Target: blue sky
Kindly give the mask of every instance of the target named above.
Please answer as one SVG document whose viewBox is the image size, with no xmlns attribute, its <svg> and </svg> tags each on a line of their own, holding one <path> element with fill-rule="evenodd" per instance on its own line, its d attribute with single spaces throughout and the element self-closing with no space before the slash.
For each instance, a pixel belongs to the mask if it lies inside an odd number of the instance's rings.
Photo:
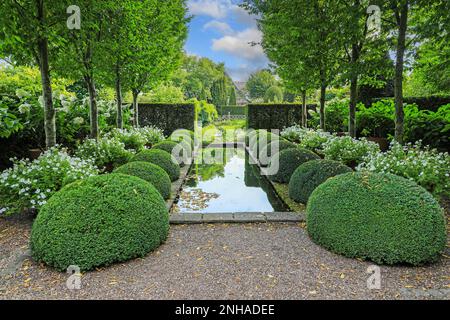
<svg viewBox="0 0 450 320">
<path fill-rule="evenodd" d="M 201 56 L 209 58 L 216 62 L 224 62 L 229 74 L 234 80 L 241 81 L 245 81 L 251 73 L 263 68 L 267 68 L 268 60 L 260 45 L 255 46 L 251 46 L 249 42 L 260 42 L 261 38 L 261 33 L 257 28 L 256 21 L 256 17 L 250 15 L 243 9 L 238 6 L 241 2 L 240 0 L 188 0 L 189 14 L 194 16 L 189 26 L 189 36 L 186 44 L 185 49 L 188 54 Z"/>
</svg>

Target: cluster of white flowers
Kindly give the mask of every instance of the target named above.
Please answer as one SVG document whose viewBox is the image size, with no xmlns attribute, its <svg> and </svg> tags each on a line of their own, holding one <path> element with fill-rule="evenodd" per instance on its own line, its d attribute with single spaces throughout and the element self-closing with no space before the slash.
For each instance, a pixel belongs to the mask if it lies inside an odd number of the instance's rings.
<svg viewBox="0 0 450 320">
<path fill-rule="evenodd" d="M 333 137 L 330 133 L 319 130 L 315 130 L 301 127 L 297 125 L 285 129 L 281 132 L 281 136 L 286 139 L 292 142 L 298 143 L 301 147 L 318 152 L 320 153 L 323 148 L 324 143 Z"/>
<path fill-rule="evenodd" d="M 367 170 L 382 173 L 390 173 L 401 176 L 416 182 L 434 194 L 449 193 L 450 183 L 450 158 L 448 153 L 440 153 L 435 150 L 431 150 L 427 147 L 422 147 L 421 141 L 414 144 L 408 144 L 404 146 L 397 143 L 393 142 L 388 152 L 371 154 L 364 158 L 364 162 L 358 166 L 357 170 Z"/>
<path fill-rule="evenodd" d="M 165 139 L 164 135 L 161 129 L 155 127 L 149 126 L 144 127 L 127 129 L 115 129 L 106 135 L 107 138 L 112 138 L 117 139 L 125 144 L 127 149 L 132 149 L 135 151 L 139 151 L 144 148 L 145 145 L 153 145 L 162 141 Z"/>
<path fill-rule="evenodd" d="M 381 151 L 379 145 L 373 142 L 367 140 L 363 138 L 359 140 L 353 138 L 349 136 L 337 137 L 339 136 L 331 136 L 323 145 L 323 153 L 326 159 L 338 161 L 342 162 L 348 165 L 355 166 L 361 163 L 367 155 L 368 156 L 377 154 Z"/>
<path fill-rule="evenodd" d="M 55 147 L 42 154 L 37 160 L 31 161 L 27 159 L 19 160 L 13 159 L 14 163 L 13 167 L 4 171 L 0 175 L 0 190 L 3 196 L 2 203 L 5 207 L 1 209 L 3 213 L 17 213 L 27 209 L 38 209 L 45 204 L 48 199 L 65 184 L 91 176 L 99 173 L 91 159 L 82 159 L 71 156 L 64 150 Z"/>
<path fill-rule="evenodd" d="M 76 153 L 77 156 L 84 159 L 91 159 L 95 164 L 99 168 L 103 170 L 105 166 L 111 164 L 124 163 L 128 161 L 132 156 L 132 152 L 125 150 L 125 144 L 120 141 L 116 138 L 109 138 L 103 137 L 98 140 L 92 139 L 88 139 L 84 141 L 82 145 L 80 145 Z"/>
</svg>

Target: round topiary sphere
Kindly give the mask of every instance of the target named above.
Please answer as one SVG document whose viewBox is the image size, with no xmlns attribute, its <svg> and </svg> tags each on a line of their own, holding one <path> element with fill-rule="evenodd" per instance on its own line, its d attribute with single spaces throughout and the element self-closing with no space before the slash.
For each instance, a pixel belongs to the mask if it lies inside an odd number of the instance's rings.
<svg viewBox="0 0 450 320">
<path fill-rule="evenodd" d="M 272 140 L 271 141 L 268 145 L 262 148 L 259 154 L 259 157 L 261 164 L 266 165 L 270 162 L 270 157 L 271 159 L 272 155 L 278 152 L 291 148 L 298 148 L 295 144 L 284 139 L 280 138 L 280 139 L 276 141 Z"/>
<path fill-rule="evenodd" d="M 149 162 L 157 165 L 164 169 L 169 176 L 172 182 L 178 180 L 180 176 L 180 167 L 173 157 L 168 152 L 158 149 L 152 149 L 150 150 L 144 150 L 139 153 L 132 158 L 132 162 L 138 161 Z"/>
<path fill-rule="evenodd" d="M 70 184 L 50 198 L 40 211 L 32 227 L 31 238 L 31 248 L 34 259 L 47 264 L 59 270 L 64 271 L 71 265 L 77 266 L 84 271 L 143 256 L 157 248 L 167 238 L 169 227 L 169 216 L 164 200 L 156 189 L 149 183 L 136 177 L 119 174 L 109 174 L 92 177 Z"/>
<path fill-rule="evenodd" d="M 185 129 L 180 129 L 173 132 L 169 139 L 173 141 L 179 142 L 182 141 L 186 142 L 186 143 L 191 145 L 191 147 L 194 147 L 195 143 L 195 135 L 194 131 Z"/>
<path fill-rule="evenodd" d="M 176 159 L 180 166 L 184 166 L 189 160 L 190 156 L 191 158 L 192 149 L 188 142 L 182 140 L 178 142 L 167 140 L 154 145 L 152 149 L 156 149 L 163 150 L 174 156 L 175 160 Z M 174 149 L 176 148 L 178 147 L 176 154 L 174 154 Z"/>
<path fill-rule="evenodd" d="M 308 162 L 308 161 L 320 159 L 320 157 L 311 151 L 301 148 L 289 148 L 291 149 L 286 149 L 274 155 L 271 160 L 269 166 L 269 170 L 272 174 L 268 177 L 273 181 L 283 183 L 289 183 L 292 175 L 297 168 L 304 163 Z"/>
<path fill-rule="evenodd" d="M 337 161 L 325 160 L 312 160 L 314 161 L 309 161 L 303 164 L 296 169 L 290 180 L 289 187 L 289 197 L 295 201 L 306 204 L 312 192 L 320 185 L 330 178 L 345 173 L 352 172 L 352 169 Z"/>
<path fill-rule="evenodd" d="M 446 246 L 446 231 L 444 214 L 435 198 L 423 188 L 411 181 L 391 174 L 383 174 L 362 172 L 339 175 L 328 180 L 317 188 L 310 197 L 307 208 L 307 230 L 313 241 L 336 253 L 351 257 L 368 259 L 380 264 L 390 264 L 405 263 L 415 265 L 435 261 Z"/>
<path fill-rule="evenodd" d="M 247 146 L 248 144 L 250 150 L 255 157 L 258 157 L 263 148 L 264 148 L 274 140 L 278 139 L 281 140 L 281 137 L 268 131 L 263 129 L 258 129 L 260 130 L 250 131 L 248 134 L 246 138 L 247 142 Z"/>
<path fill-rule="evenodd" d="M 124 174 L 138 177 L 152 184 L 159 192 L 164 199 L 170 198 L 171 188 L 171 181 L 169 175 L 160 167 L 158 165 L 147 162 L 131 162 L 118 168 L 113 172 L 117 173 Z"/>
</svg>

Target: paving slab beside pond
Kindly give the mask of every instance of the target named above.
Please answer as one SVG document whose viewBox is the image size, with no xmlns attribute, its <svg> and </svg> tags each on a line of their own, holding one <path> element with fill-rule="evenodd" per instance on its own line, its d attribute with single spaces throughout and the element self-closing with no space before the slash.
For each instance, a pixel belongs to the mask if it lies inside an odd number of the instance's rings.
<svg viewBox="0 0 450 320">
<path fill-rule="evenodd" d="M 27 255 L 27 248 L 31 219 L 10 219 L 0 219 L 0 270 L 4 271 L 0 277 L 0 299 L 393 299 L 450 299 L 450 263 L 448 253 L 438 263 L 424 267 L 381 267 L 381 290 L 368 290 L 366 284 L 369 276 L 366 272 L 371 263 L 342 257 L 329 252 L 311 242 L 308 237 L 303 224 L 292 223 L 284 224 L 233 224 L 173 225 L 168 241 L 155 252 L 145 257 L 84 274 L 82 278 L 82 290 L 70 291 L 66 286 L 67 274 L 58 272 L 32 261 Z"/>
</svg>

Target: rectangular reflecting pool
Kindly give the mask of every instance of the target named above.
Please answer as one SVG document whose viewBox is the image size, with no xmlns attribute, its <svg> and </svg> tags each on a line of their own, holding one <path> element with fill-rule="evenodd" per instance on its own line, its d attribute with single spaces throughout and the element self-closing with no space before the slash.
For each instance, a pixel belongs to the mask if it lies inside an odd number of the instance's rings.
<svg viewBox="0 0 450 320">
<path fill-rule="evenodd" d="M 203 161 L 193 165 L 187 180 L 182 190 L 178 201 L 174 208 L 174 212 L 183 213 L 228 213 L 251 212 L 285 212 L 289 211 L 285 204 L 281 201 L 266 178 L 261 176 L 258 166 L 250 164 L 249 157 L 244 148 L 206 148 L 201 154 Z"/>
</svg>

